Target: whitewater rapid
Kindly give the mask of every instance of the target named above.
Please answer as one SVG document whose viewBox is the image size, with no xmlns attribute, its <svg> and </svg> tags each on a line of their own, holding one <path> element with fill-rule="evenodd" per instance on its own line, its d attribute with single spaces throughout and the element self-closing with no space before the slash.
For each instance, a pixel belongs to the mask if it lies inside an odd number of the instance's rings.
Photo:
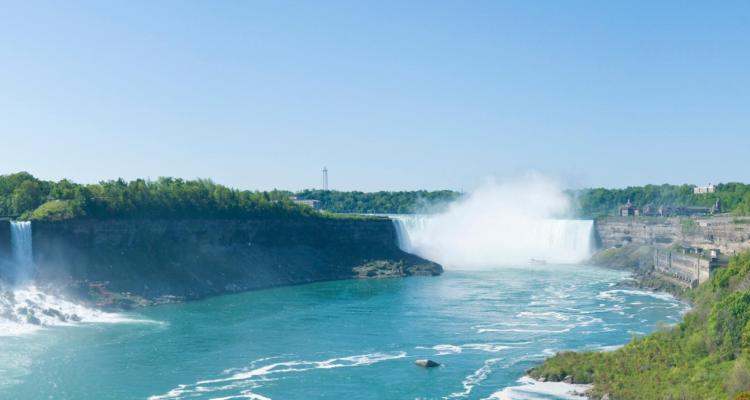
<svg viewBox="0 0 750 400">
<path fill-rule="evenodd" d="M 59 326 L 68 326 L 92 323 L 154 322 L 129 318 L 117 313 L 105 312 L 78 304 L 61 296 L 42 289 L 34 282 L 35 266 L 33 255 L 32 224 L 28 221 L 11 221 L 10 226 L 11 256 L 8 260 L 0 260 L 4 274 L 0 274 L 0 336 L 19 336 L 35 332 L 46 327 Z"/>
</svg>

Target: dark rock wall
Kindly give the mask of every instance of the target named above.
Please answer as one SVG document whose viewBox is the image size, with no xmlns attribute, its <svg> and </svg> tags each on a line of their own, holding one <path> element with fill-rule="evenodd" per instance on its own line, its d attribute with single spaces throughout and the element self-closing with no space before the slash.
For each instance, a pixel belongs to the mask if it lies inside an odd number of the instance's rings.
<svg viewBox="0 0 750 400">
<path fill-rule="evenodd" d="M 397 245 L 395 228 L 389 219 L 347 219 L 310 218 L 306 219 L 234 220 L 77 220 L 61 222 L 33 222 L 33 249 L 38 281 L 47 282 L 91 292 L 94 288 L 102 293 L 127 293 L 147 299 L 169 296 L 190 299 L 221 293 L 326 280 L 362 277 L 361 268 L 380 264 L 388 273 L 371 273 L 365 275 L 378 276 L 435 275 L 443 272 L 440 266 L 400 250 Z"/>
<path fill-rule="evenodd" d="M 0 260 L 4 259 L 9 258 L 11 253 L 10 232 L 10 223 L 8 220 L 0 219 Z"/>
</svg>

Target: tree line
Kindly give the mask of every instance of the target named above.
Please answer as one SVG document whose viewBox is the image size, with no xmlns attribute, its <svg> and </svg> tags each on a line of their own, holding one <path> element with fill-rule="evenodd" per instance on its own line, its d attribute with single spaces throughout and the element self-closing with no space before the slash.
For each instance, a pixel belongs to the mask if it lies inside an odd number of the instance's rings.
<svg viewBox="0 0 750 400">
<path fill-rule="evenodd" d="M 0 175 L 0 216 L 10 216 L 22 219 L 51 220 L 61 220 L 77 218 L 232 218 L 332 216 L 332 213 L 373 213 L 378 214 L 411 213 L 437 209 L 460 197 L 460 192 L 446 191 L 354 192 L 306 190 L 297 193 L 282 190 L 264 191 L 246 191 L 229 188 L 206 179 L 188 180 L 164 177 L 154 181 L 139 179 L 128 181 L 122 179 L 103 181 L 96 184 L 80 184 L 64 179 L 57 182 L 41 180 L 26 172 Z M 303 200 L 308 199 L 320 201 L 322 213 L 306 205 L 296 203 L 295 199 Z"/>
<path fill-rule="evenodd" d="M 320 207 L 325 210 L 340 213 L 391 214 L 402 214 L 440 211 L 451 202 L 461 197 L 462 193 L 448 190 L 428 191 L 424 190 L 410 191 L 385 191 L 371 192 L 349 191 L 315 190 L 304 190 L 295 195 L 300 199 L 312 199 L 320 201 Z"/>
<path fill-rule="evenodd" d="M 169 178 L 160 178 L 154 181 L 139 179 L 127 182 L 121 179 L 85 185 L 63 180 L 56 182 L 39 180 L 27 172 L 0 176 L 0 215 L 13 216 L 25 219 L 59 220 L 77 218 L 237 218 L 264 217 L 309 217 L 322 215 L 310 207 L 298 204 L 290 199 L 290 191 L 245 191 L 229 188 L 204 179 L 188 180 Z"/>
<path fill-rule="evenodd" d="M 246 191 L 229 188 L 206 179 L 188 180 L 162 177 L 154 181 L 139 179 L 127 182 L 121 179 L 101 182 L 97 184 L 78 184 L 65 179 L 57 182 L 40 180 L 25 172 L 0 176 L 0 216 L 11 216 L 32 219 L 56 220 L 78 218 L 239 218 L 274 216 L 304 217 L 309 216 L 321 216 L 321 212 L 294 202 L 293 197 L 302 200 L 318 200 L 322 210 L 334 213 L 387 214 L 405 214 L 443 211 L 448 204 L 461 198 L 463 193 L 449 190 L 385 191 L 372 192 L 320 190 L 304 190 L 296 193 L 282 190 L 264 191 Z M 750 185 L 739 183 L 716 184 L 714 193 L 694 194 L 692 185 L 649 185 L 619 189 L 593 188 L 566 192 L 574 202 L 577 216 L 581 218 L 594 218 L 616 214 L 619 207 L 629 200 L 637 206 L 698 206 L 709 207 L 720 199 L 722 211 L 740 215 L 750 215 Z"/>
<path fill-rule="evenodd" d="M 616 214 L 619 208 L 629 200 L 635 205 L 641 207 L 646 205 L 659 206 L 694 206 L 709 207 L 715 204 L 716 200 L 720 201 L 722 212 L 728 212 L 737 215 L 750 215 L 750 185 L 741 183 L 725 183 L 715 185 L 715 193 L 693 194 L 694 185 L 649 185 L 619 189 L 594 188 L 568 192 L 574 200 L 579 216 L 585 218 L 594 218 Z"/>
</svg>

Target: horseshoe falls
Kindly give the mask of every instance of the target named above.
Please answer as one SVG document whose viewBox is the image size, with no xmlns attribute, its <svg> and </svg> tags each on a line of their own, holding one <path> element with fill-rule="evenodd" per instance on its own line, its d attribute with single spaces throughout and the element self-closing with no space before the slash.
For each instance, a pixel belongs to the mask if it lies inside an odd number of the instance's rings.
<svg viewBox="0 0 750 400">
<path fill-rule="evenodd" d="M 385 399 L 558 399 L 577 400 L 588 387 L 555 382 L 536 382 L 524 377 L 524 371 L 560 350 L 613 350 L 634 336 L 651 332 L 660 321 L 677 323 L 687 306 L 671 296 L 633 289 L 622 284 L 628 273 L 583 264 L 592 249 L 593 222 L 566 218 L 570 201 L 549 183 L 532 181 L 516 185 L 490 185 L 477 190 L 438 214 L 392 216 L 401 248 L 446 265 L 444 275 L 426 278 L 338 280 L 216 296 L 201 300 L 107 314 L 48 294 L 34 285 L 31 225 L 14 224 L 12 263 L 28 266 L 18 271 L 26 283 L 8 288 L 0 297 L 0 398 L 187 400 L 236 399 L 276 400 L 305 398 L 370 400 Z M 429 358 L 442 365 L 428 370 L 415 366 L 415 360 Z"/>
<path fill-rule="evenodd" d="M 558 220 L 550 219 L 525 221 L 519 226 L 498 221 L 475 221 L 455 224 L 442 216 L 418 215 L 399 215 L 392 217 L 398 233 L 399 245 L 404 250 L 438 262 L 449 268 L 462 268 L 477 269 L 490 268 L 501 265 L 522 265 L 531 262 L 543 262 L 555 264 L 570 264 L 584 261 L 590 256 L 593 249 L 593 220 Z"/>
<path fill-rule="evenodd" d="M 572 205 L 570 198 L 553 182 L 540 176 L 532 176 L 525 180 L 500 184 L 490 181 L 464 198 L 449 205 L 446 211 L 435 214 L 393 216 L 399 238 L 399 245 L 405 250 L 443 264 L 446 268 L 459 269 L 490 269 L 505 265 L 524 265 L 530 262 L 567 264 L 578 263 L 588 259 L 593 249 L 593 220 L 576 220 L 565 217 L 571 214 Z"/>
</svg>

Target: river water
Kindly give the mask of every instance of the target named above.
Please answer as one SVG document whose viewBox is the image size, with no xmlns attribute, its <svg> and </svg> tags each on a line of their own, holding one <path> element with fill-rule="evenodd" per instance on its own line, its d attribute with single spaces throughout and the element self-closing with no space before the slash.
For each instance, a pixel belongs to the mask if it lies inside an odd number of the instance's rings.
<svg viewBox="0 0 750 400">
<path fill-rule="evenodd" d="M 581 389 L 558 384 L 533 384 L 521 379 L 524 371 L 560 349 L 612 350 L 635 336 L 651 332 L 658 321 L 676 323 L 686 306 L 667 295 L 632 290 L 618 285 L 627 275 L 616 271 L 584 265 L 539 265 L 498 268 L 479 272 L 448 271 L 441 277 L 327 282 L 220 296 L 196 302 L 155 307 L 83 322 L 0 335 L 0 399 L 502 399 L 544 399 L 579 398 L 567 392 Z M 413 361 L 428 357 L 443 365 L 433 369 L 418 368 Z"/>
</svg>

